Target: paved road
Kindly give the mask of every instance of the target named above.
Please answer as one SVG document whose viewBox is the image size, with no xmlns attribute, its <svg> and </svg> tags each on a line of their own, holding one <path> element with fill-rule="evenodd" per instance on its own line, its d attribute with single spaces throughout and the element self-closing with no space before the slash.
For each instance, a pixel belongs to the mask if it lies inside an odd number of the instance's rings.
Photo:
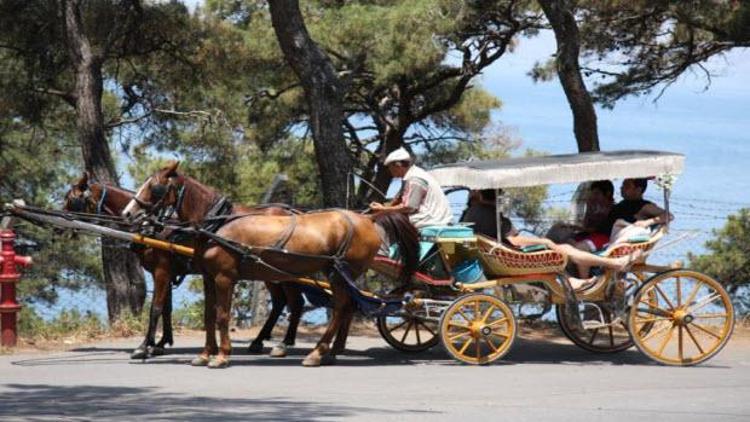
<svg viewBox="0 0 750 422">
<path fill-rule="evenodd" d="M 127 353 L 136 340 L 107 342 L 55 353 L 24 352 L 0 357 L 0 420 L 50 420 L 135 419 L 248 420 L 469 420 L 486 419 L 515 421 L 622 420 L 667 421 L 750 420 L 750 336 L 736 335 L 721 354 L 700 367 L 677 368 L 655 365 L 633 349 L 614 356 L 593 355 L 561 341 L 520 339 L 503 362 L 486 367 L 470 367 L 452 362 L 439 347 L 421 355 L 407 355 L 389 349 L 380 338 L 352 337 L 349 351 L 334 367 L 304 368 L 299 363 L 312 344 L 304 340 L 294 354 L 282 359 L 242 354 L 246 343 L 236 342 L 237 353 L 230 368 L 221 371 L 187 366 L 201 343 L 198 337 L 177 337 L 177 344 L 190 347 L 175 348 L 170 354 L 146 362 L 130 361 Z"/>
</svg>

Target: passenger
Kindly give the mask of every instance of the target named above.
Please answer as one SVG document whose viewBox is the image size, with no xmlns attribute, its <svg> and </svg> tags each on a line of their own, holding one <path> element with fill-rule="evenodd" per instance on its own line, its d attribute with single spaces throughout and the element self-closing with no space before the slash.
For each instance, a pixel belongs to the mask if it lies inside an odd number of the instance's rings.
<svg viewBox="0 0 750 422">
<path fill-rule="evenodd" d="M 610 244 L 618 243 L 634 235 L 639 227 L 643 233 L 648 233 L 647 227 L 657 224 L 662 224 L 672 220 L 673 216 L 662 209 L 652 202 L 642 198 L 647 188 L 647 179 L 625 179 L 622 184 L 621 189 L 622 200 L 612 208 L 605 228 L 610 234 Z"/>
<path fill-rule="evenodd" d="M 613 198 L 614 186 L 610 180 L 600 180 L 590 184 L 587 191 L 585 214 L 581 224 L 557 223 L 552 226 L 545 237 L 551 239 L 557 243 L 571 243 L 580 249 L 592 252 L 602 249 L 609 241 L 609 232 L 607 225 L 609 214 L 614 204 Z"/>
<path fill-rule="evenodd" d="M 588 252 L 595 252 L 604 249 L 610 240 L 609 215 L 614 205 L 614 186 L 612 182 L 608 180 L 600 180 L 592 183 L 589 189 L 589 193 L 586 203 L 586 211 L 584 216 L 583 223 L 578 233 L 574 236 L 573 245 L 578 249 Z M 589 276 L 590 269 L 587 265 L 577 264 L 578 276 L 586 278 Z"/>
<path fill-rule="evenodd" d="M 474 190 L 470 191 L 468 205 L 460 220 L 462 222 L 473 223 L 473 229 L 475 233 L 479 233 L 497 240 L 496 205 L 496 193 L 494 189 L 486 189 L 484 190 Z"/>
<path fill-rule="evenodd" d="M 567 256 L 569 260 L 578 265 L 582 265 L 587 267 L 598 266 L 612 269 L 616 271 L 624 271 L 634 262 L 641 258 L 643 252 L 639 250 L 629 255 L 616 258 L 603 257 L 578 249 L 571 245 L 567 244 L 558 244 L 549 239 L 533 236 L 520 236 L 513 226 L 510 220 L 504 216 L 500 215 L 502 222 L 501 234 L 500 238 L 501 242 L 512 247 L 519 248 L 535 245 L 543 245 L 550 249 Z M 581 289 L 594 284 L 598 280 L 596 277 L 586 278 L 588 277 L 580 278 L 570 277 L 571 286 L 575 289 Z M 492 211 L 492 221 L 495 222 L 495 207 L 493 202 Z"/>
</svg>

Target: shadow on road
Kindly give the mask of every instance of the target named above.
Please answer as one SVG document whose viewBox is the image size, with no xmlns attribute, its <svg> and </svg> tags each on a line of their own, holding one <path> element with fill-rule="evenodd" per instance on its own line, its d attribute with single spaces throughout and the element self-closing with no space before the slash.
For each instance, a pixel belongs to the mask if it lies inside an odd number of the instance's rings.
<svg viewBox="0 0 750 422">
<path fill-rule="evenodd" d="M 71 417 L 84 420 L 113 419 L 133 420 L 137 417 L 147 417 L 151 420 L 206 420 L 243 421 L 251 419 L 280 421 L 319 420 L 367 415 L 374 418 L 379 414 L 403 415 L 435 413 L 424 411 L 393 411 L 363 407 L 327 404 L 281 398 L 263 399 L 228 399 L 164 393 L 152 388 L 81 385 L 77 386 L 61 386 L 41 384 L 12 384 L 4 386 L 6 390 L 0 398 L 0 418 L 37 419 L 65 419 Z"/>
<path fill-rule="evenodd" d="M 533 364 L 596 365 L 630 365 L 647 366 L 658 365 L 634 348 L 614 354 L 599 354 L 588 352 L 576 346 L 542 338 L 519 338 L 508 355 L 493 364 L 498 365 Z M 129 360 L 131 349 L 119 347 L 95 347 L 76 348 L 62 355 L 41 357 L 14 361 L 13 365 L 22 366 L 68 365 L 144 364 L 149 365 L 187 365 L 202 349 L 198 347 L 180 347 L 167 349 L 167 354 L 145 360 Z M 343 355 L 339 355 L 336 364 L 340 366 L 398 366 L 421 365 L 462 365 L 447 355 L 439 345 L 427 351 L 419 353 L 404 353 L 383 345 L 361 350 L 347 350 Z M 248 354 L 245 345 L 238 342 L 233 349 L 232 366 L 254 366 L 263 367 L 286 366 L 300 366 L 302 360 L 311 350 L 310 346 L 290 348 L 287 358 L 272 358 L 267 355 L 271 348 L 266 348 L 263 354 Z M 708 363 L 698 367 L 707 368 L 715 368 L 719 366 Z"/>
</svg>

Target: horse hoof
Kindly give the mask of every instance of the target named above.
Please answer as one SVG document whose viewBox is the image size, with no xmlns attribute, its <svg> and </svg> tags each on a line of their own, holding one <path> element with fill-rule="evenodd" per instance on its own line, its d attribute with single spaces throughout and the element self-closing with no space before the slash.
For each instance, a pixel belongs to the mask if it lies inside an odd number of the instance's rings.
<svg viewBox="0 0 750 422">
<path fill-rule="evenodd" d="M 279 343 L 279 344 L 273 347 L 270 353 L 270 357 L 280 358 L 281 357 L 286 357 L 287 355 L 287 346 L 283 343 Z"/>
<path fill-rule="evenodd" d="M 210 360 L 208 356 L 204 355 L 199 355 L 190 362 L 191 366 L 206 366 L 208 365 Z"/>
<path fill-rule="evenodd" d="M 308 356 L 302 361 L 302 365 L 305 367 L 317 367 L 321 366 L 321 360 L 319 356 Z"/>
<path fill-rule="evenodd" d="M 130 356 L 130 359 L 136 360 L 140 359 L 141 360 L 147 359 L 149 356 L 148 350 L 144 349 L 140 349 L 140 348 L 133 351 Z"/>
<path fill-rule="evenodd" d="M 153 356 L 160 356 L 165 354 L 165 349 L 162 347 L 156 346 L 151 349 L 150 354 Z"/>
<path fill-rule="evenodd" d="M 263 353 L 263 344 L 261 343 L 251 343 L 248 347 L 248 353 L 253 354 L 259 354 Z"/>
<path fill-rule="evenodd" d="M 208 363 L 207 367 L 211 369 L 220 369 L 227 368 L 229 365 L 229 361 L 227 358 L 223 357 L 219 357 L 217 356 Z"/>
</svg>

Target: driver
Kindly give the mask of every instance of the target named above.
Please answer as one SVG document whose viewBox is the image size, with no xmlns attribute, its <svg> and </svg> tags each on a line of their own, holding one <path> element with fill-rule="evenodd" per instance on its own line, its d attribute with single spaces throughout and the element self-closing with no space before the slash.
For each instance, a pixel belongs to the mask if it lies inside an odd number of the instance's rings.
<svg viewBox="0 0 750 422">
<path fill-rule="evenodd" d="M 403 213 L 408 215 L 409 219 L 417 229 L 435 225 L 444 226 L 452 223 L 452 214 L 449 201 L 443 192 L 438 182 L 424 170 L 413 163 L 413 157 L 402 147 L 390 153 L 384 160 L 384 164 L 388 169 L 392 177 L 403 179 L 401 188 L 395 199 L 388 204 L 373 202 L 369 205 L 373 213 Z"/>
</svg>

